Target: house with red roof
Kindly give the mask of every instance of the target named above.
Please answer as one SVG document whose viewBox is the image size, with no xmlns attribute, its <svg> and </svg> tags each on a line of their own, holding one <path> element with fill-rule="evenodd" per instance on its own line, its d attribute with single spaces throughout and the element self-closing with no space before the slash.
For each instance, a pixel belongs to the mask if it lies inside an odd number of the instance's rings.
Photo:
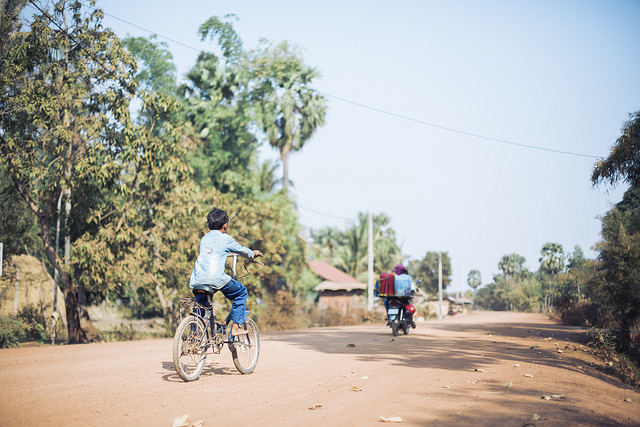
<svg viewBox="0 0 640 427">
<path fill-rule="evenodd" d="M 318 306 L 319 309 L 330 309 L 342 313 L 347 314 L 353 309 L 366 309 L 366 302 L 365 298 L 367 285 L 359 281 L 326 262 L 318 260 L 310 260 L 308 263 L 311 269 L 324 280 L 313 289 L 319 293 Z"/>
</svg>

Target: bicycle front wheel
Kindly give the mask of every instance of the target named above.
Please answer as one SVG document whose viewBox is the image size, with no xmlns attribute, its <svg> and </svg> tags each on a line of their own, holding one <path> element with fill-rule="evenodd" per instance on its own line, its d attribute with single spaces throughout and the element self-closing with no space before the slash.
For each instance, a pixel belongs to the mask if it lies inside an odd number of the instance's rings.
<svg viewBox="0 0 640 427">
<path fill-rule="evenodd" d="M 231 326 L 229 329 L 229 345 L 232 355 L 233 361 L 238 371 L 244 374 L 249 374 L 253 372 L 257 364 L 259 355 L 260 345 L 258 329 L 254 321 L 250 318 L 246 317 L 244 325 L 239 326 L 243 329 L 249 330 L 247 335 L 231 336 Z"/>
<path fill-rule="evenodd" d="M 195 316 L 186 316 L 179 325 L 176 331 L 173 343 L 173 358 L 174 366 L 179 376 L 186 381 L 192 381 L 197 380 L 204 367 L 206 356 L 206 348 L 204 344 L 206 341 L 206 329 L 203 321 Z"/>
</svg>

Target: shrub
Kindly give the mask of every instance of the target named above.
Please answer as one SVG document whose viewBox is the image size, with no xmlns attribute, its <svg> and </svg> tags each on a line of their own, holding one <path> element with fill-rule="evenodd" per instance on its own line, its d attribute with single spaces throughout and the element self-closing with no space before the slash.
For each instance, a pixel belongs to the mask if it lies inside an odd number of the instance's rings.
<svg viewBox="0 0 640 427">
<path fill-rule="evenodd" d="M 20 320 L 14 319 L 7 317 L 0 317 L 0 348 L 20 347 L 20 340 L 24 340 L 27 335 L 25 324 Z"/>
</svg>

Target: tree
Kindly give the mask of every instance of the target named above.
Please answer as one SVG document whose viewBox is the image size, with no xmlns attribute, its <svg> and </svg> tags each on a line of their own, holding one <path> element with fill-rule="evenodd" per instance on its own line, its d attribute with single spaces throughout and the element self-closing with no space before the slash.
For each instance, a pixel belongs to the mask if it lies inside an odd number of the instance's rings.
<svg viewBox="0 0 640 427">
<path fill-rule="evenodd" d="M 467 281 L 468 285 L 475 291 L 481 284 L 481 272 L 478 270 L 470 270 L 468 274 Z"/>
<path fill-rule="evenodd" d="M 507 283 L 511 283 L 512 280 L 523 271 L 523 266 L 526 261 L 526 258 L 522 256 L 515 253 L 511 253 L 513 254 L 504 255 L 498 265 L 499 269 L 503 270 L 503 275 Z"/>
<path fill-rule="evenodd" d="M 437 295 L 439 290 L 438 284 L 439 278 L 439 262 L 440 256 L 442 261 L 442 289 L 445 290 L 450 284 L 452 271 L 451 260 L 447 252 L 441 252 L 428 251 L 425 255 L 422 260 L 411 261 L 408 267 L 410 273 L 415 281 L 419 280 L 423 281 L 421 286 L 428 294 Z"/>
<path fill-rule="evenodd" d="M 609 309 L 620 331 L 618 342 L 621 347 L 625 349 L 630 346 L 630 329 L 634 322 L 640 318 L 640 187 L 631 187 L 625 194 L 624 198 L 602 218 L 602 234 L 603 240 L 596 245 L 596 249 L 599 253 L 598 258 L 598 268 L 593 286 L 598 289 L 594 292 Z"/>
<path fill-rule="evenodd" d="M 554 302 L 554 298 L 558 293 L 558 287 L 560 286 L 559 275 L 564 269 L 565 257 L 562 245 L 549 242 L 545 244 L 541 250 L 540 266 L 538 272 L 539 280 L 542 286 L 543 300 L 543 305 L 544 311 L 549 311 Z"/>
<path fill-rule="evenodd" d="M 314 244 L 320 247 L 321 256 L 327 258 L 330 263 L 358 280 L 366 281 L 368 272 L 368 213 L 358 213 L 358 223 L 342 231 L 332 227 L 316 230 L 311 230 L 310 234 Z M 402 260 L 401 251 L 397 243 L 395 231 L 390 226 L 390 218 L 385 214 L 373 214 L 374 252 L 374 275 L 389 271 Z"/>
<path fill-rule="evenodd" d="M 550 276 L 556 275 L 564 270 L 565 257 L 562 245 L 557 243 L 546 243 L 541 250 L 541 258 L 539 259 L 540 265 L 540 271 Z"/>
<path fill-rule="evenodd" d="M 292 152 L 301 150 L 318 128 L 324 124 L 326 112 L 326 102 L 323 96 L 311 88 L 312 81 L 319 76 L 316 69 L 305 65 L 298 50 L 285 41 L 275 45 L 262 40 L 258 49 L 250 53 L 250 65 L 253 71 L 253 78 L 256 82 L 252 90 L 251 98 L 259 106 L 258 121 L 269 143 L 280 152 L 280 156 L 283 166 L 283 184 L 286 191 L 289 184 L 289 157 Z"/>
<path fill-rule="evenodd" d="M 119 153 L 125 140 L 121 132 L 129 118 L 128 108 L 133 86 L 134 62 L 111 31 L 101 27 L 101 11 L 95 10 L 85 15 L 80 1 L 59 2 L 50 10 L 37 6 L 38 12 L 32 16 L 30 31 L 22 33 L 15 31 L 9 35 L 9 43 L 4 45 L 0 78 L 0 89 L 3 93 L 1 110 L 7 113 L 0 116 L 1 146 L 0 155 L 17 190 L 37 217 L 44 251 L 48 260 L 60 274 L 65 301 L 70 342 L 81 342 L 86 338 L 80 327 L 76 292 L 68 255 L 63 260 L 53 246 L 52 220 L 57 216 L 57 203 L 61 196 L 65 199 L 63 216 L 65 220 L 69 246 L 73 231 L 82 229 L 83 211 L 79 210 L 79 215 L 71 214 L 76 206 L 92 204 L 93 198 L 78 199 L 82 194 L 95 193 L 116 185 L 119 171 L 114 155 Z"/>
<path fill-rule="evenodd" d="M 640 186 L 640 110 L 632 114 L 629 114 L 629 119 L 623 126 L 621 135 L 611 149 L 609 156 L 596 162 L 591 178 L 592 184 L 595 185 L 605 182 L 612 186 L 621 181 L 636 187 Z"/>
<path fill-rule="evenodd" d="M 598 297 L 612 314 L 619 329 L 618 343 L 624 350 L 630 347 L 630 326 L 640 317 L 640 111 L 630 115 L 630 120 L 625 123 L 621 135 L 613 146 L 608 158 L 597 161 L 591 179 L 594 186 L 604 181 L 613 186 L 621 181 L 631 185 L 625 193 L 622 201 L 612 208 L 602 219 L 602 241 L 595 246 L 599 254 L 597 260 L 597 271 L 589 293 Z"/>
<path fill-rule="evenodd" d="M 481 272 L 478 270 L 473 269 L 475 270 L 470 270 L 467 277 L 467 282 L 469 286 L 473 289 L 473 299 L 475 302 L 475 294 L 478 287 L 482 285 Z"/>
</svg>

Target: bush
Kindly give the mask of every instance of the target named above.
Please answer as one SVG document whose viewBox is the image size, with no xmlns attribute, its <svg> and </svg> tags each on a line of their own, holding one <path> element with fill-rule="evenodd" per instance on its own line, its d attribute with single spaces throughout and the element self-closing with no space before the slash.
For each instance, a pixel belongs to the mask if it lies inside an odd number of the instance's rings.
<svg viewBox="0 0 640 427">
<path fill-rule="evenodd" d="M 112 331 L 108 332 L 103 332 L 101 335 L 106 342 L 121 341 L 132 341 L 138 339 L 138 334 L 132 324 L 126 325 L 122 322 L 120 325 L 115 327 Z"/>
<path fill-rule="evenodd" d="M 5 317 L 0 317 L 0 348 L 4 348 L 19 347 L 21 340 L 25 339 L 26 335 L 26 329 L 23 321 Z"/>
<path fill-rule="evenodd" d="M 265 331 L 270 330 L 286 330 L 304 328 L 310 325 L 306 315 L 302 313 L 302 309 L 294 297 L 289 292 L 283 291 L 278 291 L 276 295 L 270 299 L 256 310 L 251 312 L 256 314 L 254 319 L 258 322 L 260 329 Z"/>
<path fill-rule="evenodd" d="M 565 304 L 560 310 L 561 319 L 564 324 L 575 326 L 590 326 L 602 328 L 611 326 L 611 322 L 604 309 L 600 304 L 583 300 L 581 300 L 570 304 Z"/>
<path fill-rule="evenodd" d="M 588 334 L 589 340 L 588 344 L 593 350 L 594 355 L 605 363 L 604 371 L 609 374 L 612 374 L 620 378 L 624 382 L 633 386 L 637 389 L 640 389 L 640 350 L 637 346 L 633 345 L 623 351 L 615 345 L 620 339 L 613 333 L 607 333 L 593 328 Z"/>
</svg>

